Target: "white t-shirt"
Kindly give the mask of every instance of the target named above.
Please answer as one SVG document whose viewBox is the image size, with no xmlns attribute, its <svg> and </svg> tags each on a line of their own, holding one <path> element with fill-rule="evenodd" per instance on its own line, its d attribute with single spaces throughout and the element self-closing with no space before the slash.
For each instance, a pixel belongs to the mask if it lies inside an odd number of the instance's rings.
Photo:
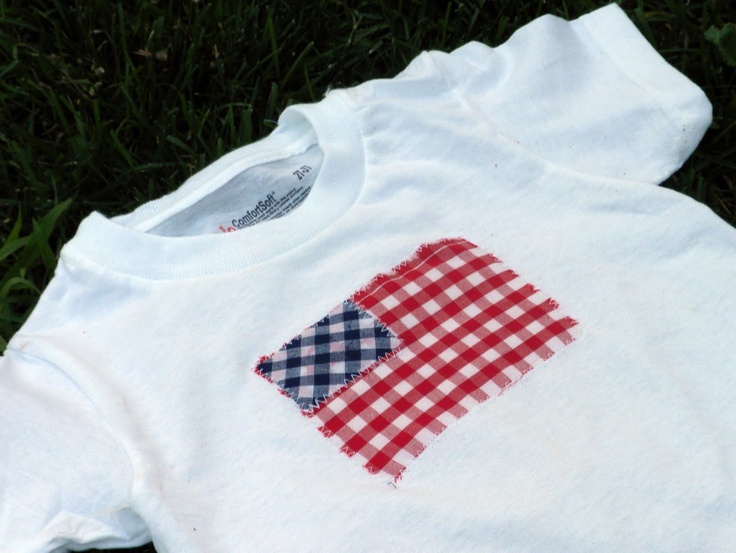
<svg viewBox="0 0 736 553">
<path fill-rule="evenodd" d="M 118 218 L 91 214 L 64 248 L 54 277 L 27 323 L 12 339 L 0 365 L 0 552 L 45 552 L 154 543 L 159 553 L 246 552 L 732 552 L 736 538 L 736 319 L 736 232 L 705 207 L 680 194 L 655 186 L 678 168 L 698 143 L 710 121 L 710 106 L 701 90 L 665 62 L 613 4 L 570 23 L 547 15 L 526 26 L 499 48 L 471 43 L 451 53 L 423 52 L 399 76 L 329 93 L 319 104 L 289 106 L 270 137 L 232 152 L 187 181 L 178 191 Z"/>
</svg>

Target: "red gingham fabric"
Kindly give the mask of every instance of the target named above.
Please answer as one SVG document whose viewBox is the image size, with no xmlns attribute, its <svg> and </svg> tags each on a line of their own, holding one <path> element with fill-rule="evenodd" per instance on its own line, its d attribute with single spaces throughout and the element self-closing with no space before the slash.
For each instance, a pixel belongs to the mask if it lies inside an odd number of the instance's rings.
<svg viewBox="0 0 736 553">
<path fill-rule="evenodd" d="M 407 465 L 447 426 L 490 397 L 497 396 L 505 388 L 574 339 L 576 321 L 562 313 L 554 301 L 535 289 L 494 257 L 464 239 L 447 239 L 421 247 L 412 258 L 388 273 L 379 275 L 364 289 L 354 294 L 350 300 L 380 321 L 398 337 L 403 345 L 391 357 L 334 394 L 307 416 L 316 416 L 323 434 L 338 442 L 343 452 L 360 460 L 371 473 L 382 472 L 398 480 Z"/>
</svg>

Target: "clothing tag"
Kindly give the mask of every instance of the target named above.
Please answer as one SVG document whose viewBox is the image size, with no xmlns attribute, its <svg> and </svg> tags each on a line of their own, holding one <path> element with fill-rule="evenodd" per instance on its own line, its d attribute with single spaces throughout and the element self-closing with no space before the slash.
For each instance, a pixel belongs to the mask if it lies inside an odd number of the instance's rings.
<svg viewBox="0 0 736 553">
<path fill-rule="evenodd" d="M 307 196 L 311 190 L 311 186 L 301 186 L 287 191 L 283 196 L 277 197 L 276 191 L 269 193 L 264 199 L 259 201 L 252 209 L 248 209 L 241 217 L 232 220 L 228 226 L 221 225 L 218 227 L 221 232 L 230 232 L 244 228 L 285 215 L 299 205 Z"/>
<path fill-rule="evenodd" d="M 221 232 L 232 232 L 284 216 L 299 206 L 309 194 L 321 168 L 324 154 L 318 145 L 314 145 L 300 154 L 251 167 L 238 174 L 216 190 L 192 205 L 176 213 L 151 230 L 155 234 L 169 236 L 188 236 Z"/>
</svg>

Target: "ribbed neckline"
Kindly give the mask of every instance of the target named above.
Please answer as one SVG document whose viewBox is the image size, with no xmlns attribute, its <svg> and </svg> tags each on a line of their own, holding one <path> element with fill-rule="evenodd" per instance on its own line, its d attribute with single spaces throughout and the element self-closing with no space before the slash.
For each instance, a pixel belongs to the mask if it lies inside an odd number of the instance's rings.
<svg viewBox="0 0 736 553">
<path fill-rule="evenodd" d="M 318 235 L 347 212 L 357 200 L 362 189 L 365 171 L 365 158 L 360 128 L 340 96 L 340 91 L 334 91 L 318 103 L 291 106 L 284 111 L 275 130 L 262 140 L 235 150 L 191 177 L 175 192 L 143 205 L 131 213 L 111 219 L 95 211 L 82 222 L 76 235 L 65 247 L 62 253 L 85 257 L 97 264 L 117 272 L 150 279 L 171 279 L 204 276 L 241 269 L 258 264 L 289 251 Z M 298 208 L 285 216 L 234 232 L 180 237 L 160 236 L 147 232 L 167 218 L 189 206 L 226 183 L 234 176 L 250 167 L 303 152 L 315 143 L 321 147 L 324 157 L 321 169 L 309 194 Z"/>
</svg>

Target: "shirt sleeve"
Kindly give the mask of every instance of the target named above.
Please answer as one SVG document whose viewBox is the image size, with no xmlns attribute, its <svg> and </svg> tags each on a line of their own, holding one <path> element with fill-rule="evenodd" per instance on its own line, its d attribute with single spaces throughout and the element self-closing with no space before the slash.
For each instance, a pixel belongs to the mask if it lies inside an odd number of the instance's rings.
<svg viewBox="0 0 736 553">
<path fill-rule="evenodd" d="M 85 395 L 63 372 L 43 361 L 14 350 L 8 350 L 0 360 L 0 553 L 36 553 L 59 552 L 97 547 L 118 547 L 139 545 L 149 540 L 146 528 L 131 507 L 132 469 L 127 456 Z"/>
<path fill-rule="evenodd" d="M 595 175 L 659 184 L 681 166 L 697 145 L 711 121 L 711 106 L 701 89 L 672 67 L 655 51 L 618 6 L 613 3 L 571 22 L 547 15 L 521 28 L 504 44 L 494 49 L 474 41 L 448 54 L 431 52 L 434 63 L 459 96 L 476 112 L 480 112 L 499 134 L 535 155 L 564 168 Z"/>
</svg>

